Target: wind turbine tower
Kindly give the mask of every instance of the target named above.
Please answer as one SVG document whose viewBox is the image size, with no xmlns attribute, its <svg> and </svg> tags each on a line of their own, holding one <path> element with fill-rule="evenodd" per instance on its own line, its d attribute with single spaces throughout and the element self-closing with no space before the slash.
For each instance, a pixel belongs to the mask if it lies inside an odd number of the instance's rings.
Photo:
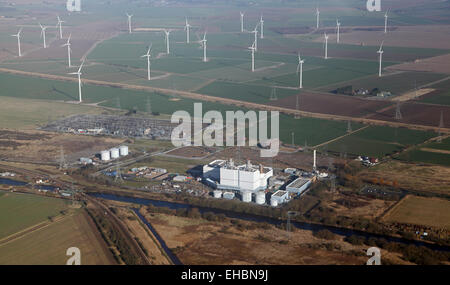
<svg viewBox="0 0 450 285">
<path fill-rule="evenodd" d="M 325 33 L 324 32 L 325 46 L 325 57 L 323 58 L 328 59 L 328 40 L 329 36 Z"/>
<path fill-rule="evenodd" d="M 261 14 L 260 21 L 261 32 L 260 37 L 262 39 L 264 39 L 264 22 L 263 17 Z"/>
<path fill-rule="evenodd" d="M 71 45 L 70 41 L 71 37 L 71 34 L 70 34 L 67 40 L 66 44 L 65 44 L 60 47 L 64 47 L 67 46 L 68 58 L 68 65 L 70 69 L 71 65 Z"/>
<path fill-rule="evenodd" d="M 170 30 L 166 30 L 165 28 L 164 32 L 166 37 L 166 53 L 169 54 L 170 54 L 170 49 L 169 36 L 171 31 Z"/>
<path fill-rule="evenodd" d="M 43 26 L 39 23 L 41 30 L 41 36 L 43 39 L 44 48 L 47 48 L 46 41 L 46 31 L 47 27 L 45 26 Z"/>
<path fill-rule="evenodd" d="M 300 52 L 298 55 L 298 61 L 297 72 L 299 75 L 299 89 L 302 89 L 303 87 L 303 65 L 304 61 L 305 60 L 301 59 Z"/>
<path fill-rule="evenodd" d="M 190 30 L 191 26 L 188 22 L 187 17 L 186 19 L 186 23 L 184 28 L 186 31 L 186 41 L 189 45 L 190 41 Z"/>
<path fill-rule="evenodd" d="M 200 40 L 200 44 L 202 45 L 203 49 L 203 62 L 207 62 L 206 52 L 207 44 L 206 36 L 206 32 L 205 31 L 204 36 L 202 40 Z"/>
<path fill-rule="evenodd" d="M 337 26 L 337 43 L 341 42 L 340 41 L 340 28 L 341 24 L 337 18 L 336 22 Z"/>
<path fill-rule="evenodd" d="M 73 75 L 77 75 L 78 77 L 79 96 L 79 101 L 81 104 L 82 100 L 81 87 L 82 87 L 81 78 L 82 73 L 81 72 L 82 67 L 84 63 L 84 61 L 83 61 L 80 66 L 77 72 L 72 73 L 68 73 L 68 74 Z"/>
<path fill-rule="evenodd" d="M 18 55 L 19 57 L 23 56 L 21 54 L 21 47 L 20 40 L 22 29 L 23 28 L 20 28 L 18 33 L 10 36 L 17 37 L 18 43 Z"/>
<path fill-rule="evenodd" d="M 255 46 L 255 42 L 254 42 L 251 47 L 247 48 L 251 51 L 252 60 L 251 71 L 254 72 L 255 70 L 255 60 L 254 55 L 256 50 Z"/>
<path fill-rule="evenodd" d="M 319 29 L 320 13 L 318 6 L 316 9 L 316 29 Z"/>
<path fill-rule="evenodd" d="M 151 80 L 151 69 L 150 71 L 151 65 L 150 60 L 151 56 L 150 51 L 151 53 L 151 45 L 150 45 L 146 54 L 141 56 L 141 58 L 142 58 L 146 57 L 147 59 L 147 66 L 148 80 Z"/>
<path fill-rule="evenodd" d="M 132 33 L 131 20 L 131 19 L 133 15 L 131 14 L 126 13 L 126 14 L 128 18 L 127 22 L 128 22 L 129 33 L 131 34 Z"/>
<path fill-rule="evenodd" d="M 380 48 L 377 52 L 379 55 L 379 77 L 383 76 L 382 75 L 382 56 L 384 52 L 382 49 L 384 41 L 383 41 L 380 46 Z"/>
<path fill-rule="evenodd" d="M 58 20 L 57 26 L 59 27 L 59 34 L 61 40 L 63 38 L 62 33 L 62 23 L 63 23 L 65 22 L 61 20 L 59 16 L 57 16 L 57 20 Z"/>
<path fill-rule="evenodd" d="M 387 32 L 387 28 L 388 18 L 388 14 L 389 10 L 387 11 L 386 12 L 384 16 L 385 20 L 384 31 L 385 35 Z"/>
<path fill-rule="evenodd" d="M 241 12 L 240 13 L 240 17 L 241 33 L 245 32 L 244 31 L 244 17 L 245 13 Z"/>
</svg>

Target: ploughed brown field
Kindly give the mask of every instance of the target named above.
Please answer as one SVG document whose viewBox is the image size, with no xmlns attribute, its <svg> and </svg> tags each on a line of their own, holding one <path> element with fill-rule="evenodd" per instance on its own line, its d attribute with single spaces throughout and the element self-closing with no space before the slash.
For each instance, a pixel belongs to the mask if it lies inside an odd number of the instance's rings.
<svg viewBox="0 0 450 285">
<path fill-rule="evenodd" d="M 396 109 L 395 106 L 389 109 L 373 115 L 367 118 L 378 120 L 391 121 L 397 121 L 401 123 L 413 124 L 420 125 L 433 126 L 438 127 L 440 121 L 441 111 L 443 114 L 444 124 L 445 128 L 450 126 L 450 106 L 444 106 L 425 104 L 411 102 L 407 102 L 401 104 L 400 110 L 402 115 L 402 120 L 395 120 L 395 113 Z"/>
<path fill-rule="evenodd" d="M 366 115 L 375 113 L 375 112 L 392 104 L 391 102 L 376 100 L 370 100 L 344 95 L 317 93 L 305 93 L 307 92 L 299 94 L 299 109 L 302 111 L 337 115 L 355 117 L 362 117 Z M 287 108 L 294 109 L 296 108 L 296 95 L 288 97 L 271 102 L 271 105 Z"/>
</svg>

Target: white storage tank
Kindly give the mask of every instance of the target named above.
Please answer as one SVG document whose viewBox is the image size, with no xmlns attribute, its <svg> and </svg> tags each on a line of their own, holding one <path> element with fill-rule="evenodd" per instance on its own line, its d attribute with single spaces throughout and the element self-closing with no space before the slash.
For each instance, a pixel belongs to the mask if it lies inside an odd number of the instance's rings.
<svg viewBox="0 0 450 285">
<path fill-rule="evenodd" d="M 242 200 L 243 202 L 247 202 L 247 203 L 251 202 L 252 198 L 252 193 L 249 191 L 246 191 L 242 192 Z"/>
<path fill-rule="evenodd" d="M 105 151 L 101 151 L 100 156 L 101 154 L 101 160 L 104 161 L 109 161 L 110 159 L 110 152 L 107 150 L 103 150 Z"/>
<path fill-rule="evenodd" d="M 213 191 L 213 197 L 216 198 L 221 198 L 222 196 L 222 191 L 218 190 L 214 190 L 216 191 Z"/>
<path fill-rule="evenodd" d="M 112 148 L 111 150 L 110 148 L 110 153 L 111 159 L 115 159 L 119 158 L 119 149 L 117 148 Z"/>
<path fill-rule="evenodd" d="M 261 191 L 256 193 L 256 203 L 260 205 L 266 204 L 265 203 L 265 192 Z"/>
<path fill-rule="evenodd" d="M 128 155 L 128 146 L 123 145 L 119 147 L 119 150 L 120 156 L 124 156 Z"/>
<path fill-rule="evenodd" d="M 277 207 L 278 205 L 278 200 L 272 198 L 270 202 L 271 206 L 273 207 Z"/>
</svg>

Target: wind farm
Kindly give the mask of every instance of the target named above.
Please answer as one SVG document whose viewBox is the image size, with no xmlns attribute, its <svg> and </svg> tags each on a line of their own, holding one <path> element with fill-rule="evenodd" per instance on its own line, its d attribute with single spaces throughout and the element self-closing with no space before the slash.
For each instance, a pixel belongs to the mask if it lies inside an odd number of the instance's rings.
<svg viewBox="0 0 450 285">
<path fill-rule="evenodd" d="M 106 211 L 124 223 L 130 232 L 118 230 L 141 263 L 176 263 L 160 254 L 151 257 L 159 247 L 136 220 L 126 218 L 131 208 L 89 196 L 89 192 L 131 195 L 149 199 L 179 201 L 195 205 L 279 218 L 285 223 L 287 209 L 294 209 L 307 222 L 371 233 L 367 228 L 379 230 L 377 234 L 418 241 L 424 240 L 423 231 L 447 234 L 445 223 L 434 219 L 423 221 L 403 209 L 419 204 L 428 207 L 433 203 L 442 207 L 450 194 L 444 188 L 450 185 L 446 174 L 450 174 L 450 102 L 448 90 L 450 86 L 450 21 L 446 17 L 448 4 L 437 0 L 382 4 L 381 11 L 369 11 L 357 1 L 283 1 L 279 6 L 264 0 L 229 3 L 178 1 L 94 1 L 83 3 L 81 12 L 67 11 L 65 5 L 36 4 L 33 11 L 28 6 L 0 4 L 0 37 L 0 95 L 5 103 L 0 106 L 0 173 L 16 172 L 33 184 L 41 178 L 53 177 L 60 189 L 79 188 L 76 196 L 94 219 Z M 275 143 L 269 140 L 239 147 L 195 145 L 186 140 L 179 147 L 172 144 L 170 133 L 177 124 L 170 121 L 174 113 L 181 111 L 193 115 L 197 103 L 202 103 L 202 113 L 225 115 L 229 112 L 279 112 L 279 153 L 271 159 L 260 157 L 258 153 Z M 256 249 L 248 259 L 236 253 L 237 245 L 227 251 L 227 230 L 218 233 L 216 238 L 203 239 L 220 220 L 210 217 L 209 225 L 194 224 L 195 218 L 178 216 L 160 212 L 146 212 L 146 205 L 140 213 L 149 219 L 183 264 L 214 263 L 209 243 L 224 248 L 223 264 L 265 264 L 272 256 Z M 263 191 L 267 200 L 259 205 L 257 193 L 249 194 L 214 184 L 200 173 L 215 161 L 224 161 L 224 168 L 240 167 L 266 173 L 265 167 L 271 168 L 274 174 Z M 273 240 L 261 229 L 241 231 L 250 240 L 288 252 L 291 245 L 311 256 L 312 249 L 306 250 L 305 240 L 318 244 L 326 240 L 307 230 L 291 231 L 273 227 L 273 231 L 292 234 L 293 239 L 285 243 L 281 237 Z M 360 264 L 365 258 L 355 253 L 360 248 L 348 236 L 337 234 L 335 241 L 342 249 L 318 248 L 317 264 L 332 263 L 331 255 L 344 252 L 338 264 Z M 397 264 L 413 263 L 403 251 L 395 253 L 387 246 L 389 262 Z M 311 180 L 308 190 L 302 194 L 289 192 L 288 185 L 296 186 L 302 179 Z M 182 237 L 172 222 L 196 228 L 191 237 Z M 288 191 L 286 202 L 272 205 L 270 199 L 278 191 Z M 190 136 L 212 132 L 215 121 L 211 119 L 200 131 L 192 128 Z M 133 259 L 121 255 L 119 250 L 114 260 L 127 264 Z M 248 133 L 261 128 L 248 121 L 245 128 Z M 283 264 L 282 253 L 272 253 L 276 264 Z M 103 240 L 106 252 L 118 245 L 107 244 L 112 237 Z M 121 155 L 119 147 L 129 147 L 131 156 Z M 35 185 L 28 190 L 39 195 L 45 194 Z M 228 192 L 236 194 L 230 201 L 222 195 Z M 66 199 L 72 191 L 64 195 L 45 192 Z M 270 117 L 267 134 L 273 134 Z M 409 225 L 420 228 L 418 236 Z M 201 241 L 206 244 L 205 251 L 199 250 Z M 120 230 L 122 222 L 112 222 Z M 25 148 L 30 137 L 29 154 Z M 0 234 L 0 256 L 2 252 L 2 238 Z M 110 158 L 102 157 L 106 150 Z"/>
</svg>

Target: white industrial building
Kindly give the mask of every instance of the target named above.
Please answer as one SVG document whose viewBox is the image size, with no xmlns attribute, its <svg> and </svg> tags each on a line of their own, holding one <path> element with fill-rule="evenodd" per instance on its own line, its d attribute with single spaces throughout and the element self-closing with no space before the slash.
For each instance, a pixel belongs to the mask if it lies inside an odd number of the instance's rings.
<svg viewBox="0 0 450 285">
<path fill-rule="evenodd" d="M 311 184 L 312 180 L 307 178 L 299 177 L 292 182 L 286 186 L 286 190 L 292 193 L 300 194 L 307 190 L 308 188 Z"/>
<path fill-rule="evenodd" d="M 289 199 L 289 194 L 287 191 L 279 190 L 278 191 L 273 194 L 272 194 L 270 202 L 271 206 L 275 207 L 288 201 Z"/>
<path fill-rule="evenodd" d="M 271 168 L 260 165 L 252 165 L 249 160 L 245 165 L 234 165 L 232 158 L 228 161 L 224 160 L 215 160 L 208 164 L 203 166 L 203 178 L 208 181 L 215 181 L 215 188 L 225 190 L 230 190 L 241 191 L 244 198 L 244 195 L 247 199 L 249 195 L 244 193 L 248 192 L 253 193 L 266 189 L 268 185 L 268 179 L 273 176 L 273 169 Z"/>
</svg>

